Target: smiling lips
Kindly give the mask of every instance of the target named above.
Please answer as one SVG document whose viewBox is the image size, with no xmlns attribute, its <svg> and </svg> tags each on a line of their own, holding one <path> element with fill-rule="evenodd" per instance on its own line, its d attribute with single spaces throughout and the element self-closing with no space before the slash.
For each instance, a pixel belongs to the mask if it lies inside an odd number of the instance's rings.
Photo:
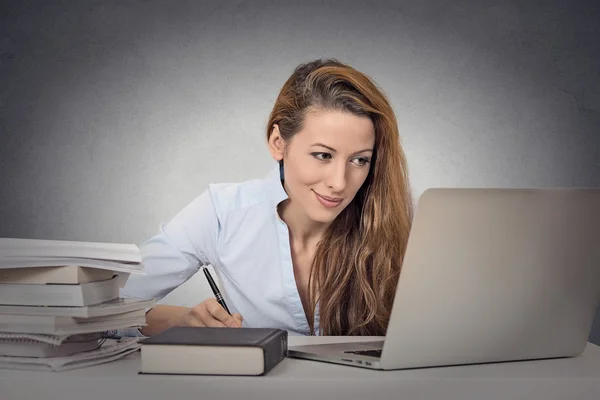
<svg viewBox="0 0 600 400">
<path fill-rule="evenodd" d="M 342 203 L 343 199 L 341 198 L 334 198 L 326 196 L 321 195 L 314 191 L 312 192 L 314 192 L 317 199 L 321 204 L 322 205 L 327 208 L 334 208 L 338 206 Z"/>
</svg>

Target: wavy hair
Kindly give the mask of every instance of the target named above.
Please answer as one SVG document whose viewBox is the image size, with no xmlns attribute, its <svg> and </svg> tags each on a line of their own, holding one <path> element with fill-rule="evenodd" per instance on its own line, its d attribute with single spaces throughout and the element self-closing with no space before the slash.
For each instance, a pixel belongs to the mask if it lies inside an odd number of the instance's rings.
<svg viewBox="0 0 600 400">
<path fill-rule="evenodd" d="M 306 312 L 311 334 L 315 334 L 315 318 L 318 308 L 320 335 L 385 335 L 408 238 L 413 212 L 406 159 L 400 142 L 396 117 L 390 104 L 383 93 L 368 76 L 334 59 L 312 61 L 298 66 L 282 87 L 269 118 L 267 129 L 267 141 L 271 135 L 274 124 L 278 124 L 281 136 L 287 144 L 302 127 L 307 112 L 314 110 L 350 112 L 355 115 L 370 117 L 375 129 L 375 144 L 369 174 L 353 200 L 336 218 L 327 229 L 317 246 L 312 262 L 308 284 L 309 308 Z"/>
</svg>

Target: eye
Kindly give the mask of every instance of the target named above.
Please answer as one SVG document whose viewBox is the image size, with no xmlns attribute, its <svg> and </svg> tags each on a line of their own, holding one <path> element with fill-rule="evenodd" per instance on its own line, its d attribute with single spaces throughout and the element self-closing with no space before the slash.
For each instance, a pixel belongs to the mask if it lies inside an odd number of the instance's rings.
<svg viewBox="0 0 600 400">
<path fill-rule="evenodd" d="M 363 166 L 371 162 L 370 161 L 368 158 L 364 157 L 358 157 L 352 160 L 357 166 Z"/>
<path fill-rule="evenodd" d="M 320 152 L 315 152 L 310 154 L 318 160 L 325 161 L 331 159 L 331 155 L 330 153 Z"/>
</svg>

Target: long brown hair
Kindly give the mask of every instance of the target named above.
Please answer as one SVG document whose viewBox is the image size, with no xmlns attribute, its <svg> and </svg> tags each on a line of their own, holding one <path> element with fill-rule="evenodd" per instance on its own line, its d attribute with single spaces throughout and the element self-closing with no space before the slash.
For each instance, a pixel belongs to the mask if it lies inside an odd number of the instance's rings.
<svg viewBox="0 0 600 400">
<path fill-rule="evenodd" d="M 330 225 L 318 244 L 312 263 L 308 287 L 310 308 L 306 311 L 311 334 L 315 334 L 313 325 L 318 304 L 320 333 L 324 335 L 385 335 L 412 219 L 412 205 L 406 159 L 400 143 L 396 117 L 386 97 L 368 76 L 334 59 L 326 59 L 299 65 L 282 87 L 270 116 L 267 127 L 267 141 L 271 134 L 274 124 L 278 124 L 281 136 L 287 143 L 301 129 L 307 112 L 311 110 L 340 110 L 371 118 L 375 129 L 375 145 L 369 174 L 353 200 Z"/>
</svg>

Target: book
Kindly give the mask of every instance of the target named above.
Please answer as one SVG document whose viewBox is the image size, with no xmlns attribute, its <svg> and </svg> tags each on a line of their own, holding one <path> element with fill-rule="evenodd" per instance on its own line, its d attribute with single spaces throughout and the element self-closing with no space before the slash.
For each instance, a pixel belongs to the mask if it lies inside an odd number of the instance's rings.
<svg viewBox="0 0 600 400">
<path fill-rule="evenodd" d="M 54 345 L 46 343 L 23 339 L 21 340 L 0 340 L 0 356 L 23 357 L 36 357 L 40 358 L 55 357 L 62 357 L 69 356 L 74 354 L 97 349 L 102 344 L 102 340 L 97 339 L 79 342 L 66 342 L 59 345 Z"/>
<path fill-rule="evenodd" d="M 94 282 L 112 279 L 114 273 L 112 270 L 74 266 L 57 266 L 55 267 L 15 268 L 3 269 L 0 275 L 0 283 L 48 284 L 76 284 Z"/>
<path fill-rule="evenodd" d="M 68 335 L 70 334 L 62 335 L 53 335 L 30 333 L 25 333 L 19 332 L 15 333 L 11 332 L 0 332 L 0 341 L 27 341 L 45 343 L 57 346 L 70 341 L 79 341 L 77 342 L 113 337 L 117 332 L 117 330 L 109 330 L 105 331 L 99 331 Z"/>
<path fill-rule="evenodd" d="M 146 325 L 145 311 L 144 309 L 127 312 L 115 315 L 87 318 L 79 318 L 62 316 L 38 315 L 0 314 L 0 332 L 29 333 L 53 335 L 70 335 L 122 329 L 130 327 L 136 327 Z"/>
<path fill-rule="evenodd" d="M 45 357 L 22 357 L 0 356 L 0 368 L 15 370 L 32 370 L 65 371 L 105 363 L 122 358 L 137 351 L 140 347 L 137 338 L 125 338 L 120 340 L 108 339 L 98 348 L 90 351 L 73 354 L 69 356 Z"/>
<path fill-rule="evenodd" d="M 126 273 L 143 273 L 143 265 L 140 263 L 126 263 L 104 260 L 78 258 L 58 257 L 32 257 L 0 256 L 0 270 L 13 269 L 24 269 L 40 267 L 52 267 L 73 266 L 94 268 Z"/>
<path fill-rule="evenodd" d="M 0 256 L 0 270 L 21 268 L 22 269 L 40 267 L 52 267 L 75 266 L 111 270 L 111 271 L 127 273 L 139 273 L 143 272 L 143 265 L 140 263 L 126 263 L 106 260 L 88 259 L 84 258 L 52 257 L 27 257 L 5 256 Z"/>
<path fill-rule="evenodd" d="M 113 261 L 135 263 L 141 263 L 141 254 L 138 246 L 131 244 L 71 241 L 31 239 L 11 238 L 0 238 L 0 254 L 2 258 L 9 257 L 59 257 L 92 259 Z"/>
<path fill-rule="evenodd" d="M 133 298 L 118 298 L 106 302 L 94 305 L 80 307 L 36 306 L 8 305 L 0 305 L 0 314 L 44 315 L 63 316 L 87 318 L 111 315 L 118 314 L 139 309 L 147 309 L 153 307 L 157 301 L 153 299 L 146 300 Z"/>
<path fill-rule="evenodd" d="M 141 341 L 141 365 L 140 374 L 177 374 L 240 375 L 263 375 L 267 373 L 283 360 L 287 356 L 288 346 L 287 342 L 288 336 L 287 331 L 273 328 L 219 328 L 197 327 L 173 327 Z"/>
<path fill-rule="evenodd" d="M 47 284 L 43 285 L 35 284 L 10 284 L 4 283 L 0 284 L 0 304 L 9 305 L 55 306 L 86 306 L 103 303 L 119 297 L 119 285 L 118 276 L 109 280 L 97 282 L 70 285 L 56 284 Z"/>
</svg>

